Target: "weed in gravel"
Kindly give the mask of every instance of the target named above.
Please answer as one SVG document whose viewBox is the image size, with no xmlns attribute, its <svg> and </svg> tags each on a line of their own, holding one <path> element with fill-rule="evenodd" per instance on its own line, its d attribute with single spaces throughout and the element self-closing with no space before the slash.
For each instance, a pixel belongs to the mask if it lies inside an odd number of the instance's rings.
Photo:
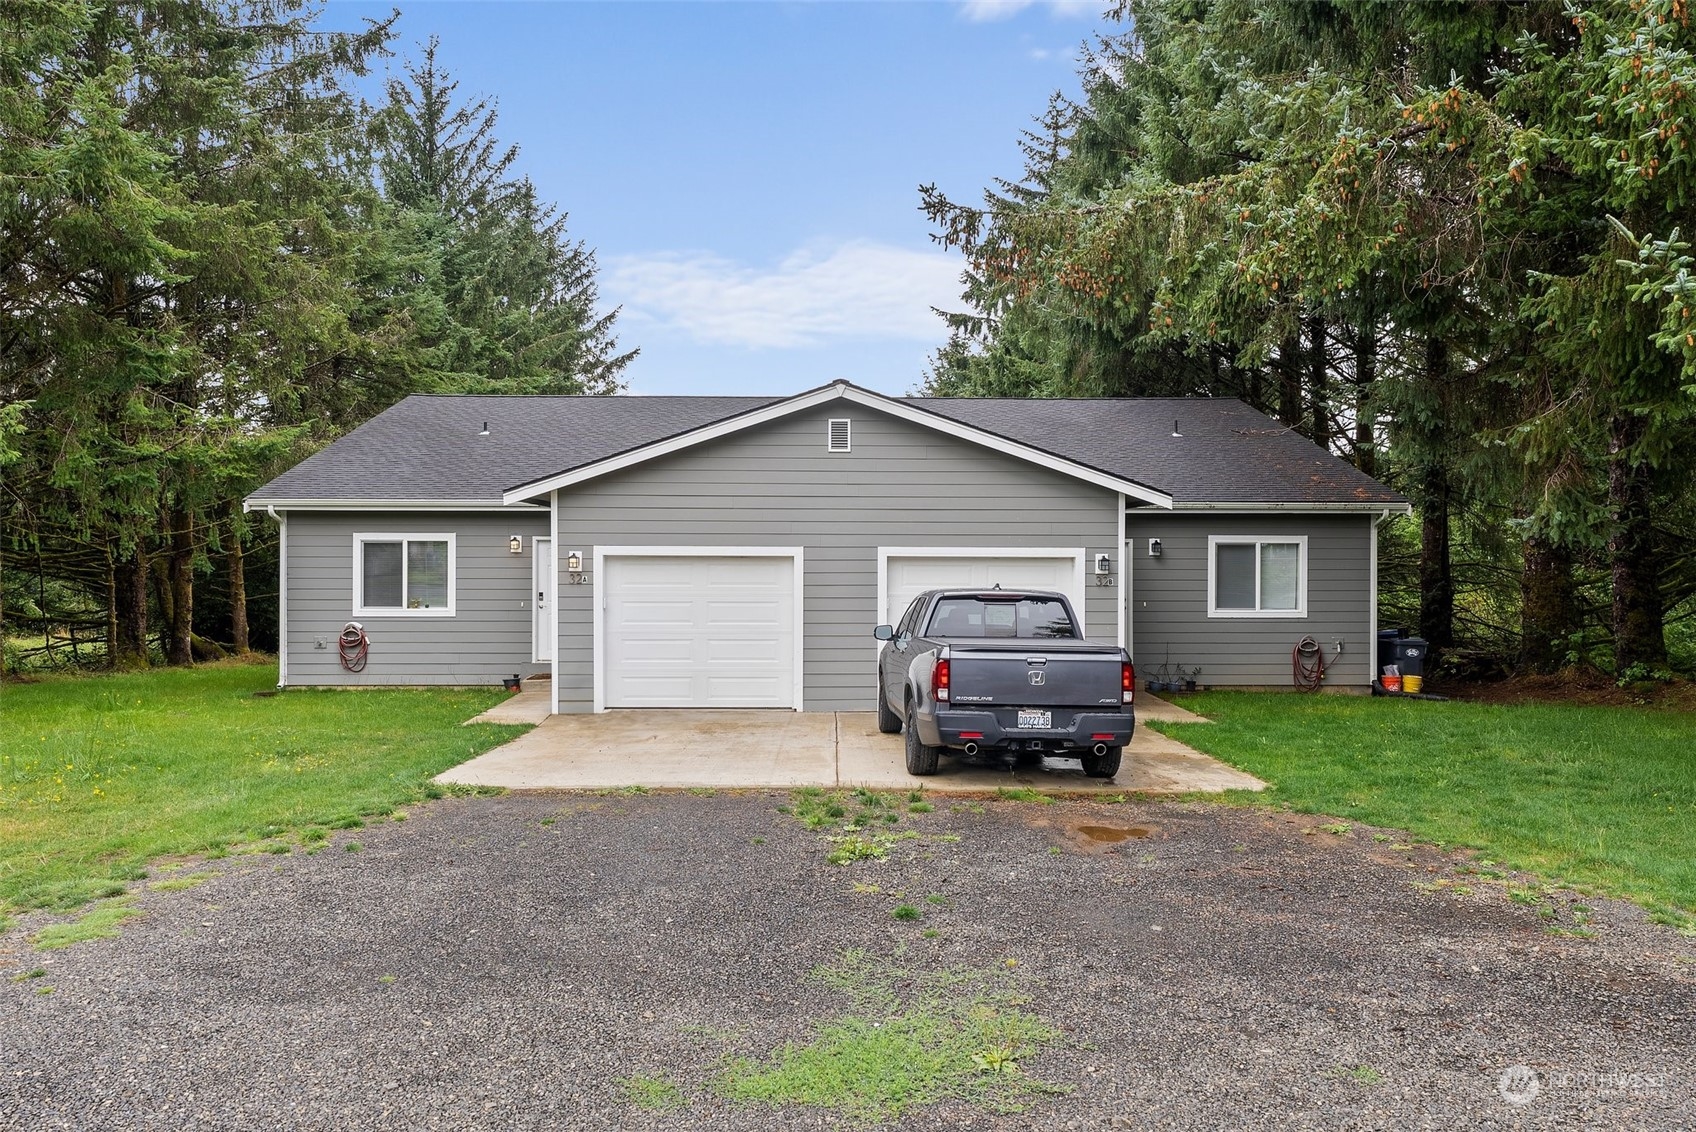
<svg viewBox="0 0 1696 1132">
<path fill-rule="evenodd" d="M 1028 788 L 1009 788 L 1003 787 L 997 789 L 996 793 L 998 798 L 1005 801 L 1025 802 L 1046 805 L 1054 804 L 1055 799 L 1036 790 Z"/>
<path fill-rule="evenodd" d="M 833 846 L 826 859 L 833 865 L 844 866 L 860 860 L 881 860 L 886 858 L 890 839 L 876 834 L 869 837 L 856 834 L 849 834 L 829 838 Z"/>
<path fill-rule="evenodd" d="M 689 787 L 685 792 L 691 795 L 701 797 L 710 797 L 716 795 L 716 789 L 708 787 Z"/>
<path fill-rule="evenodd" d="M 936 929 L 925 929 L 921 934 L 922 938 L 929 939 L 935 939 L 940 938 L 941 932 Z"/>
<path fill-rule="evenodd" d="M 47 973 L 46 969 L 41 967 L 37 967 L 30 970 L 17 974 L 12 977 L 12 981 L 19 982 L 46 977 Z"/>
<path fill-rule="evenodd" d="M 962 812 L 980 815 L 985 813 L 986 809 L 981 803 L 973 802 L 957 803 L 950 808 L 957 812 Z"/>
<path fill-rule="evenodd" d="M 1331 823 L 1322 825 L 1319 828 L 1325 832 L 1339 837 L 1348 835 L 1353 827 L 1348 823 Z"/>
<path fill-rule="evenodd" d="M 209 873 L 163 879 L 148 885 L 151 889 L 159 891 L 179 891 L 191 889 L 202 885 L 215 874 Z"/>
<path fill-rule="evenodd" d="M 50 986 L 41 986 L 35 990 L 35 993 L 39 995 L 50 995 L 54 993 L 54 988 Z"/>
<path fill-rule="evenodd" d="M 139 914 L 139 910 L 131 906 L 129 898 L 119 898 L 102 903 L 71 923 L 54 925 L 44 928 L 33 936 L 31 941 L 38 950 L 58 950 L 83 941 L 115 937 L 119 934 L 118 925 L 125 920 Z"/>
<path fill-rule="evenodd" d="M 642 1075 L 635 1075 L 621 1080 L 629 1101 L 640 1108 L 651 1110 L 668 1110 L 680 1107 L 685 1103 L 683 1092 L 676 1084 L 661 1077 Z"/>
<path fill-rule="evenodd" d="M 360 842 L 354 841 L 349 841 L 344 846 L 344 851 L 351 853 L 362 851 L 363 846 Z"/>
<path fill-rule="evenodd" d="M 814 975 L 847 996 L 854 1004 L 853 1012 L 819 1025 L 810 1041 L 786 1043 L 766 1058 L 731 1058 L 717 1081 L 718 1092 L 738 1102 L 771 1105 L 797 1104 L 837 1110 L 862 1121 L 893 1120 L 913 1108 L 953 1099 L 1004 1112 L 1018 1111 L 1030 1096 L 1060 1091 L 1024 1072 L 1020 1065 L 1060 1033 L 1032 1011 L 1010 972 L 955 969 L 924 971 L 901 969 L 860 952 L 847 952 L 840 964 L 815 970 Z"/>
<path fill-rule="evenodd" d="M 932 893 L 925 897 L 926 901 L 935 905 L 942 905 L 947 903 L 947 897 L 938 893 Z"/>
<path fill-rule="evenodd" d="M 934 812 L 934 806 L 928 802 L 918 801 L 909 804 L 908 808 L 908 812 L 914 814 L 924 814 Z"/>
<path fill-rule="evenodd" d="M 395 982 L 398 977 L 392 974 L 386 974 L 379 977 L 377 981 L 382 984 L 391 984 Z"/>
<path fill-rule="evenodd" d="M 892 914 L 895 919 L 903 921 L 910 921 L 920 919 L 921 913 L 919 909 L 909 904 L 902 904 L 892 909 Z"/>
<path fill-rule="evenodd" d="M 1340 1074 L 1357 1083 L 1366 1086 L 1378 1085 L 1383 1079 L 1383 1074 L 1372 1066 L 1364 1064 L 1339 1070 Z"/>
<path fill-rule="evenodd" d="M 756 845 L 763 845 L 766 843 L 766 839 L 762 837 L 754 837 L 750 839 L 751 844 Z"/>
</svg>

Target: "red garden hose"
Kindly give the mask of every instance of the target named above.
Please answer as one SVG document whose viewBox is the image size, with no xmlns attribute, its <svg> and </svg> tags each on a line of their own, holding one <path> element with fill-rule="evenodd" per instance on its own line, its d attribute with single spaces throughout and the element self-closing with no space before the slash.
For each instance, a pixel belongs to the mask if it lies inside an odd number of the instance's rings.
<svg viewBox="0 0 1696 1132">
<path fill-rule="evenodd" d="M 340 663 L 345 670 L 354 673 L 362 671 L 366 666 L 368 657 L 369 641 L 359 622 L 348 622 L 339 636 L 339 647 Z"/>
<path fill-rule="evenodd" d="M 1313 692 L 1319 690 L 1324 677 L 1326 665 L 1322 648 L 1314 638 L 1305 635 L 1292 650 L 1293 683 L 1299 690 Z"/>
</svg>

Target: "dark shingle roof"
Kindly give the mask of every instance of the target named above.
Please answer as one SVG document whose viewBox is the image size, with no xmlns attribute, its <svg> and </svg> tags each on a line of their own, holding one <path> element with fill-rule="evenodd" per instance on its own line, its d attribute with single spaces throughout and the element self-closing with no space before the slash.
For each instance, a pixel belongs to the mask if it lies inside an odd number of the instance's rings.
<svg viewBox="0 0 1696 1132">
<path fill-rule="evenodd" d="M 540 397 L 412 395 L 258 490 L 250 499 L 256 505 L 290 500 L 500 503 L 503 492 L 783 400 L 763 397 Z M 968 399 L 908 398 L 901 403 L 1046 451 L 1069 461 L 1170 494 L 1176 503 L 1302 503 L 1401 504 L 1403 497 L 1236 399 L 1166 398 L 1112 399 Z M 490 435 L 478 435 L 486 421 Z"/>
<path fill-rule="evenodd" d="M 417 395 L 408 397 L 260 488 L 250 499 L 257 504 L 279 500 L 325 500 L 460 501 L 500 504 L 504 490 L 780 400 L 767 397 L 600 397 L 479 395 L 449 396 Z M 490 435 L 479 435 L 486 421 Z"/>
<path fill-rule="evenodd" d="M 1037 399 L 913 398 L 910 403 L 989 432 L 995 433 L 1171 495 L 1176 503 L 1404 503 L 1402 497 L 1294 431 L 1234 398 Z"/>
</svg>

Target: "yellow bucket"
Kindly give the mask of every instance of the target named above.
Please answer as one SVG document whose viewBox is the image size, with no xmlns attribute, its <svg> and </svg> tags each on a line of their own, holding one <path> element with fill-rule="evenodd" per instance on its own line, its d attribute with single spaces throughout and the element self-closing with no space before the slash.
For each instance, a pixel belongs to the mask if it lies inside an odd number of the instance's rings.
<svg viewBox="0 0 1696 1132">
<path fill-rule="evenodd" d="M 1422 676 L 1416 675 L 1404 675 L 1402 678 L 1403 691 L 1408 694 L 1415 694 L 1420 692 L 1422 687 Z"/>
</svg>

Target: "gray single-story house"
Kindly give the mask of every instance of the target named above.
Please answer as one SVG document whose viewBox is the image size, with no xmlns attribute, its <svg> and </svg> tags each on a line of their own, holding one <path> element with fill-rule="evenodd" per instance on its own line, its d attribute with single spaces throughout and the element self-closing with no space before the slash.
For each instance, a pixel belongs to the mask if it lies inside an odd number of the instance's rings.
<svg viewBox="0 0 1696 1132">
<path fill-rule="evenodd" d="M 253 493 L 245 506 L 274 516 L 282 528 L 280 684 L 474 685 L 551 672 L 555 712 L 674 707 L 871 710 L 877 624 L 895 622 L 913 595 L 938 585 L 1043 587 L 1071 594 L 1090 637 L 1124 644 L 1146 678 L 1182 667 L 1208 686 L 1291 687 L 1291 648 L 1308 636 L 1324 648 L 1327 688 L 1366 692 L 1373 677 L 1378 523 L 1409 508 L 1406 499 L 1236 399 L 959 399 L 887 397 L 841 381 L 787 398 L 410 396 Z M 363 669 L 344 666 L 338 640 L 350 621 L 366 633 Z"/>
</svg>

